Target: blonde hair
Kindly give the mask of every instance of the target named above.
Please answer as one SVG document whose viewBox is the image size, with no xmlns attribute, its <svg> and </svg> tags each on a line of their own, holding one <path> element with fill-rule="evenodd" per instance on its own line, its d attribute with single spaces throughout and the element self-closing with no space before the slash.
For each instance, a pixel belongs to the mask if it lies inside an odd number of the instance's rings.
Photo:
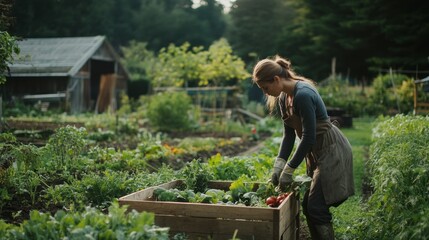
<svg viewBox="0 0 429 240">
<path fill-rule="evenodd" d="M 259 61 L 254 67 L 253 72 L 252 78 L 254 83 L 266 82 L 270 83 L 274 81 L 274 77 L 277 76 L 284 78 L 287 80 L 295 80 L 304 81 L 309 83 L 314 86 L 315 85 L 313 81 L 300 75 L 296 74 L 292 68 L 290 61 L 276 54 L 273 58 L 267 58 Z M 268 96 L 266 102 L 268 108 L 272 113 L 276 106 L 278 101 L 278 97 Z"/>
</svg>

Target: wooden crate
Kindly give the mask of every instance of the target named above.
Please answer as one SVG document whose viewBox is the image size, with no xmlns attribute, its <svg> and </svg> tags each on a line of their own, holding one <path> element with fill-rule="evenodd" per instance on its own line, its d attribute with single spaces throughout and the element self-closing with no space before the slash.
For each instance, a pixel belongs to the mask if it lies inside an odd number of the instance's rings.
<svg viewBox="0 0 429 240">
<path fill-rule="evenodd" d="M 286 200 L 277 208 L 263 207 L 253 207 L 229 205 L 177 202 L 165 202 L 153 200 L 153 190 L 157 187 L 151 187 L 119 198 L 119 205 L 129 205 L 129 210 L 134 209 L 140 212 L 145 211 L 155 213 L 155 224 L 162 227 L 169 227 L 172 235 L 179 233 L 185 233 L 191 239 L 210 239 L 214 240 L 223 239 L 231 239 L 237 229 L 236 237 L 242 240 L 249 239 L 255 240 L 262 239 L 273 239 L 277 240 L 298 239 L 299 225 L 299 206 L 298 199 L 295 194 L 290 194 Z M 219 181 L 209 182 L 209 188 L 228 190 L 231 182 Z M 159 186 L 167 189 L 174 188 L 183 183 L 180 179 Z M 255 190 L 258 186 L 258 182 L 254 184 Z"/>
</svg>

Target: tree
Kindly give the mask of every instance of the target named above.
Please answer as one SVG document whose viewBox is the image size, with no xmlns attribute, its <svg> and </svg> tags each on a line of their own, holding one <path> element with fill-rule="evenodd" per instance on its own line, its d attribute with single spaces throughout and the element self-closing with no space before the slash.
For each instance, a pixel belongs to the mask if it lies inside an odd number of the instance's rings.
<svg viewBox="0 0 429 240">
<path fill-rule="evenodd" d="M 19 48 L 16 42 L 16 38 L 12 36 L 6 31 L 9 26 L 12 19 L 9 15 L 12 4 L 10 0 L 1 0 L 0 5 L 0 9 L 2 13 L 0 16 L 0 74 L 1 72 L 0 79 L 0 85 L 5 83 L 6 79 L 5 73 L 7 74 L 8 67 L 8 63 L 11 63 L 14 52 L 15 54 L 19 54 Z"/>
<path fill-rule="evenodd" d="M 170 44 L 179 45 L 189 42 L 193 46 L 202 46 L 207 47 L 215 40 L 222 36 L 224 31 L 225 23 L 222 12 L 222 8 L 218 5 L 213 3 L 213 1 L 209 1 L 196 9 L 192 9 L 188 1 L 169 1 L 149 0 L 142 3 L 140 7 L 139 12 L 135 14 L 136 30 L 135 40 L 148 43 L 148 48 L 158 52 L 161 48 L 166 47 Z"/>
<path fill-rule="evenodd" d="M 147 75 L 155 66 L 156 62 L 155 53 L 152 51 L 148 50 L 146 42 L 131 41 L 127 47 L 121 47 L 122 52 L 123 56 L 121 61 L 129 72 L 131 81 L 137 81 L 147 79 Z"/>
<path fill-rule="evenodd" d="M 325 79 L 330 73 L 330 64 L 333 57 L 337 58 L 337 71 L 354 78 L 374 77 L 380 69 L 392 67 L 398 69 L 414 69 L 427 67 L 427 52 L 429 52 L 429 45 L 425 43 L 429 36 L 429 29 L 421 27 L 422 23 L 429 21 L 429 15 L 424 11 L 429 7 L 429 3 L 415 0 L 405 2 L 397 0 L 356 1 L 326 0 L 321 1 L 303 0 L 291 0 L 297 14 L 292 22 L 284 27 L 279 47 L 285 51 L 307 76 L 317 79 Z"/>
<path fill-rule="evenodd" d="M 226 39 L 220 39 L 212 44 L 206 52 L 202 52 L 201 55 L 205 55 L 206 63 L 202 65 L 199 83 L 200 86 L 211 85 L 215 86 L 230 85 L 235 85 L 239 81 L 246 79 L 250 77 L 249 73 L 245 69 L 245 63 L 237 56 L 233 55 L 232 49 Z"/>
<path fill-rule="evenodd" d="M 206 51 L 202 46 L 196 47 L 191 47 L 190 43 L 185 43 L 179 46 L 172 44 L 165 48 L 161 49 L 156 57 L 152 56 L 153 52 L 147 50 L 147 44 L 142 42 L 131 42 L 129 46 L 122 48 L 124 53 L 123 62 L 128 69 L 133 79 L 149 79 L 154 87 L 176 87 L 215 86 L 219 86 L 234 85 L 238 82 L 248 78 L 249 74 L 245 69 L 245 64 L 239 57 L 232 54 L 232 48 L 225 39 L 216 40 Z"/>
<path fill-rule="evenodd" d="M 19 55 L 19 48 L 16 42 L 16 38 L 10 35 L 6 30 L 10 26 L 11 18 L 9 15 L 12 4 L 11 1 L 5 0 L 0 0 L 0 9 L 2 13 L 0 16 L 0 86 L 6 82 L 6 78 L 5 73 L 7 74 L 8 70 L 8 65 L 12 60 L 14 53 Z M 2 108 L 3 106 L 2 99 L 3 95 L 0 91 L 0 124 L 3 124 L 2 119 Z"/>
<path fill-rule="evenodd" d="M 282 30 L 282 26 L 287 23 L 291 13 L 288 10 L 284 1 L 280 0 L 267 0 L 263 1 L 257 0 L 238 0 L 233 3 L 230 13 L 232 24 L 228 37 L 236 53 L 242 58 L 247 61 L 253 60 L 253 56 L 261 58 L 277 54 L 279 50 L 277 47 L 278 37 Z"/>
</svg>

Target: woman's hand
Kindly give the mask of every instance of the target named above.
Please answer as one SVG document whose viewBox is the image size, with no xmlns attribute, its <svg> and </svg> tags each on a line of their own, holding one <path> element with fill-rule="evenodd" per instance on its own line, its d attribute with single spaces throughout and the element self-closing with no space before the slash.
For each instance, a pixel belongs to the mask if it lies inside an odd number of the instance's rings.
<svg viewBox="0 0 429 240">
<path fill-rule="evenodd" d="M 277 157 L 274 164 L 273 171 L 271 179 L 271 183 L 272 182 L 274 186 L 277 186 L 279 184 L 279 180 L 282 172 L 286 164 L 286 160 L 282 159 L 284 158 Z"/>
<path fill-rule="evenodd" d="M 290 187 L 293 182 L 293 173 L 295 170 L 295 168 L 290 167 L 287 163 L 286 165 L 282 172 L 280 176 L 280 180 L 279 186 L 281 191 L 285 192 Z"/>
</svg>

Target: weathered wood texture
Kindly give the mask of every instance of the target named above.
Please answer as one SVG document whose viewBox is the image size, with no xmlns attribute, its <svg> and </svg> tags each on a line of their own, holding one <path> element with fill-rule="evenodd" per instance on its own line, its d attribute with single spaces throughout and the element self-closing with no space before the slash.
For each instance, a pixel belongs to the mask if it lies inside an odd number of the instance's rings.
<svg viewBox="0 0 429 240">
<path fill-rule="evenodd" d="M 140 212 L 145 211 L 155 213 L 155 221 L 156 225 L 170 228 L 170 233 L 184 233 L 191 239 L 231 239 L 236 231 L 238 231 L 236 237 L 243 240 L 248 239 L 274 239 L 276 240 L 297 239 L 299 215 L 299 204 L 296 195 L 292 194 L 277 208 L 210 204 L 196 203 L 168 202 L 152 201 L 153 190 L 157 187 L 152 187 L 130 194 L 119 199 L 120 205 L 129 205 L 129 210 L 134 209 Z M 229 189 L 231 182 L 210 182 L 209 187 L 212 188 L 225 190 Z M 178 180 L 160 185 L 165 188 L 173 188 L 184 182 Z"/>
</svg>

